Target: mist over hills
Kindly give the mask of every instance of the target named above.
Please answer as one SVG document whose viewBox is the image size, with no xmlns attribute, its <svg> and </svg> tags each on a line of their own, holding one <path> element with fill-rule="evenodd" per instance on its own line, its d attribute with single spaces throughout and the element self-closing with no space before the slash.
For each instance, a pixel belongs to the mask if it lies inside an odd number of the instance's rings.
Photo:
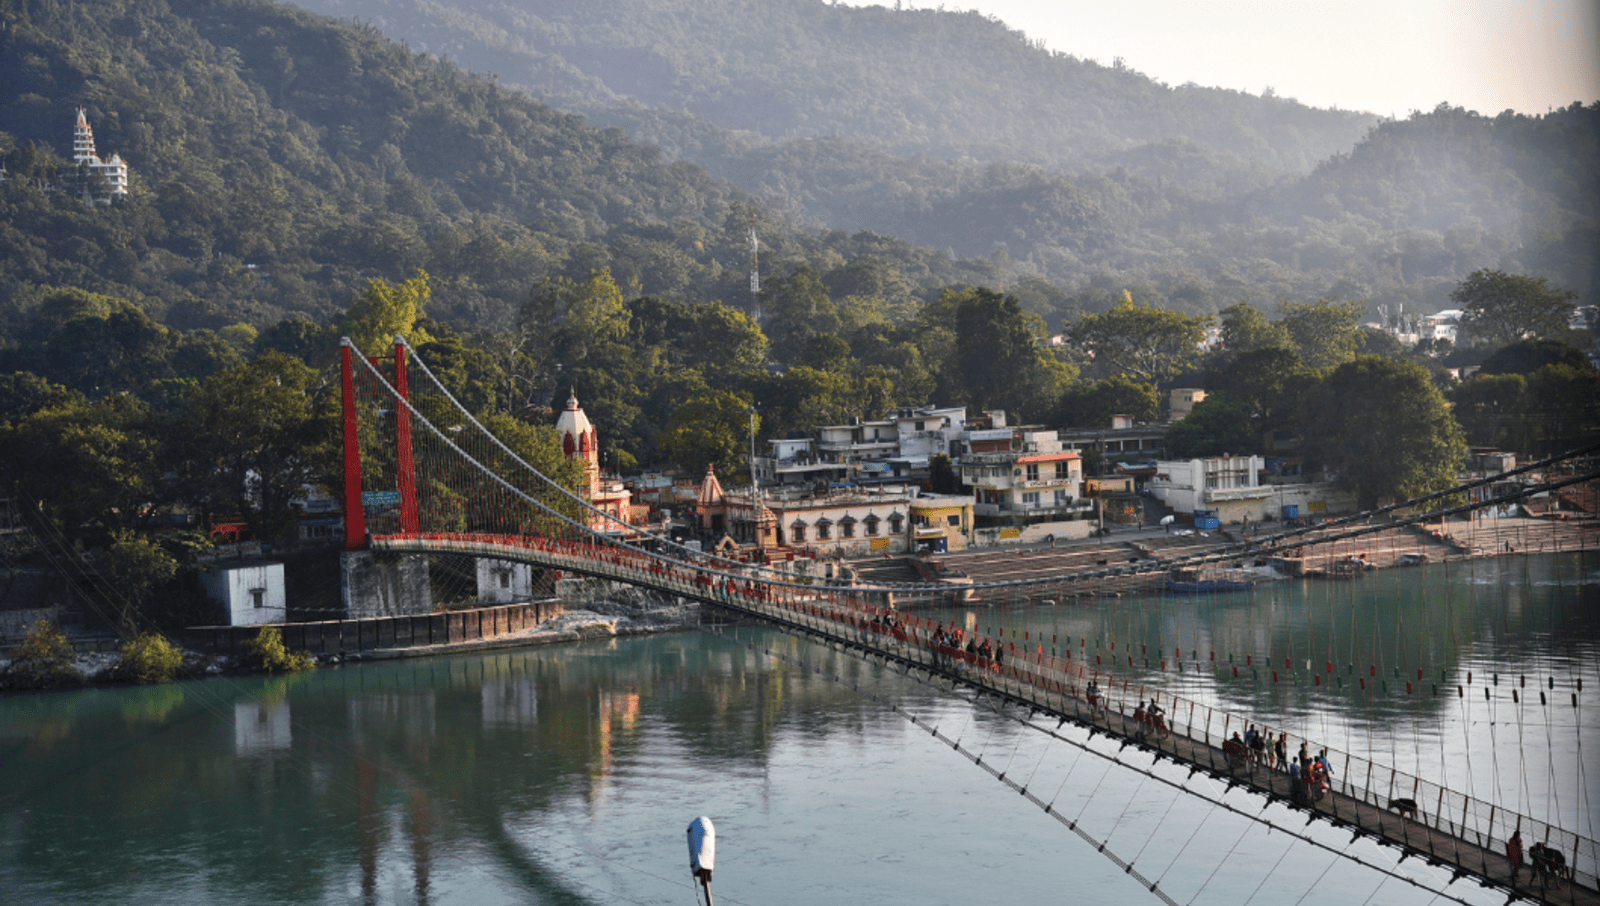
<svg viewBox="0 0 1600 906">
<path fill-rule="evenodd" d="M 991 16 L 934 9 L 856 8 L 808 0 L 760 3 L 635 0 L 499 2 L 495 0 L 304 0 L 303 5 L 360 21 L 543 96 L 593 122 L 614 125 L 811 222 L 849 231 L 865 229 L 965 256 L 1001 255 L 1000 271 L 1045 279 L 1076 293 L 1076 306 L 1099 307 L 1106 294 L 1086 290 L 1136 285 L 1144 297 L 1198 311 L 1247 300 L 1269 308 L 1282 299 L 1338 295 L 1425 310 L 1443 306 L 1450 282 L 1481 266 L 1537 271 L 1593 297 L 1596 111 L 1575 106 L 1544 117 L 1485 117 L 1445 105 L 1396 123 L 1349 111 L 1314 109 L 1288 99 L 1192 85 L 1168 86 L 1131 70 L 1049 51 Z"/>
<path fill-rule="evenodd" d="M 1026 162 L 1075 171 L 1106 166 L 1125 150 L 1177 138 L 1211 152 L 1301 173 L 1332 153 L 1348 150 L 1377 119 L 1369 114 L 1309 108 L 1296 102 L 1189 84 L 1170 87 L 1131 70 L 1054 52 L 981 12 L 846 6 L 808 0 L 754 4 L 732 0 L 536 0 L 511 3 L 494 0 L 306 0 L 306 8 L 365 20 L 390 34 L 498 76 L 504 83 L 549 95 L 556 104 L 596 116 L 609 107 L 639 137 L 699 161 L 705 139 L 692 134 L 697 121 L 774 140 L 827 136 L 853 138 L 898 156 L 921 154 L 940 160 Z"/>
<path fill-rule="evenodd" d="M 769 276 L 809 265 L 825 278 L 860 259 L 915 298 L 929 301 L 946 284 L 980 284 L 1012 291 L 1054 331 L 1077 311 L 1102 309 L 1129 288 L 1139 300 L 1205 313 L 1245 300 L 1273 312 L 1280 301 L 1340 296 L 1415 312 L 1442 308 L 1457 281 L 1479 267 L 1540 274 L 1595 300 L 1600 103 L 1534 116 L 1483 117 L 1449 106 L 1394 122 L 1232 92 L 1164 87 L 1136 73 L 1048 53 L 982 15 L 847 8 L 799 0 L 748 7 L 643 2 L 430 5 L 347 0 L 337 8 L 364 21 L 339 21 L 264 0 L 106 0 L 91 6 L 55 0 L 0 0 L 0 154 L 11 176 L 0 196 L 0 334 L 21 318 L 42 286 L 76 286 L 133 299 L 178 328 L 270 323 L 291 314 L 324 321 L 374 276 L 400 281 L 422 267 L 435 277 L 435 316 L 486 329 L 502 328 L 540 282 L 609 266 L 627 291 L 692 302 L 747 300 L 745 229 L 755 219 Z M 85 105 L 103 151 L 117 151 L 133 165 L 133 192 L 123 203 L 92 210 L 48 187 L 70 154 L 72 110 Z M 511 65 L 542 76 L 549 99 L 587 108 L 583 119 L 518 92 Z M 739 83 L 787 91 L 777 103 Z M 402 19 L 435 38 L 401 35 Z M 432 50 L 498 76 L 468 72 Z M 769 53 L 729 51 L 742 40 Z"/>
</svg>

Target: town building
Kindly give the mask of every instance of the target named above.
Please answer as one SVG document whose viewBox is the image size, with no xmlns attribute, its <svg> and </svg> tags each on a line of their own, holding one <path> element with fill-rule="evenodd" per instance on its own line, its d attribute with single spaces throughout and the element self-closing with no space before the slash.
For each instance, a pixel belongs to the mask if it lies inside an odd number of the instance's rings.
<svg viewBox="0 0 1600 906">
<path fill-rule="evenodd" d="M 1119 460 L 1143 461 L 1160 458 L 1165 452 L 1165 425 L 1136 423 L 1131 415 L 1113 415 L 1110 426 L 1088 427 L 1064 427 L 1057 431 L 1063 448 L 1081 451 L 1096 450 L 1108 463 Z M 1195 402 L 1204 398 L 1201 391 Z"/>
<path fill-rule="evenodd" d="M 1331 482 L 1273 475 L 1263 456 L 1224 456 L 1212 458 L 1156 462 L 1156 473 L 1147 486 L 1149 493 L 1176 513 L 1193 514 L 1202 510 L 1212 512 L 1221 524 L 1268 521 L 1286 518 L 1313 518 L 1328 511 L 1353 509 L 1355 501 L 1348 493 L 1337 489 Z"/>
<path fill-rule="evenodd" d="M 1175 388 L 1170 391 L 1168 410 L 1168 422 L 1175 422 L 1180 421 L 1192 412 L 1195 406 L 1206 398 L 1206 391 L 1198 388 Z"/>
<path fill-rule="evenodd" d="M 970 495 L 919 494 L 909 500 L 910 525 L 911 531 L 910 545 L 913 552 L 928 552 L 941 553 L 963 550 L 972 545 L 976 526 L 974 501 Z"/>
<path fill-rule="evenodd" d="M 568 460 L 579 460 L 584 472 L 580 484 L 580 495 L 599 512 L 589 511 L 587 517 L 589 528 L 599 532 L 618 535 L 632 533 L 631 522 L 632 515 L 631 492 L 622 482 L 601 475 L 599 461 L 599 447 L 597 431 L 572 393 L 554 425 L 560 437 L 563 453 Z"/>
<path fill-rule="evenodd" d="M 93 134 L 84 109 L 78 107 L 74 138 L 73 162 L 79 169 L 80 177 L 78 190 L 85 200 L 95 204 L 109 204 L 112 199 L 128 195 L 128 166 L 116 152 L 104 161 L 97 155 Z"/>
<path fill-rule="evenodd" d="M 1064 449 L 1056 431 L 1028 428 L 979 428 L 969 432 L 969 451 L 960 457 L 959 473 L 963 484 L 973 488 L 976 520 L 980 526 L 1003 524 L 1014 525 L 1086 519 L 1094 505 L 1081 497 L 1082 469 L 1080 453 Z M 1003 440 L 1001 431 L 1010 436 Z"/>
<path fill-rule="evenodd" d="M 1419 320 L 1417 334 L 1419 340 L 1426 339 L 1437 341 L 1448 341 L 1454 345 L 1458 340 L 1458 330 L 1462 315 L 1461 310 L 1447 309 L 1423 317 Z"/>
<path fill-rule="evenodd" d="M 696 528 L 702 539 L 716 545 L 723 535 L 758 552 L 765 560 L 792 560 L 797 555 L 811 559 L 905 553 L 909 548 L 909 508 L 912 491 L 880 487 L 869 489 L 833 489 L 821 493 L 785 492 L 780 491 L 755 493 L 751 488 L 725 493 L 712 467 L 707 469 L 696 507 Z"/>
<path fill-rule="evenodd" d="M 755 458 L 754 472 L 757 482 L 765 486 L 825 488 L 843 484 L 902 483 L 927 479 L 930 458 L 936 454 L 956 455 L 961 451 L 964 432 L 965 409 L 961 407 L 899 407 L 877 420 L 854 419 L 844 424 L 821 426 L 815 429 L 817 436 L 768 440 L 769 455 Z"/>
</svg>

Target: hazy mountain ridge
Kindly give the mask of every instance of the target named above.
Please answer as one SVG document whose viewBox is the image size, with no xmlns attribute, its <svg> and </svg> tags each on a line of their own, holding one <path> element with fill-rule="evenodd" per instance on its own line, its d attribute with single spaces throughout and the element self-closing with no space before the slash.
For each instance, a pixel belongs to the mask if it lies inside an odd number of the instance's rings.
<svg viewBox="0 0 1600 906">
<path fill-rule="evenodd" d="M 1329 154 L 1349 149 L 1378 118 L 1369 114 L 1315 109 L 1287 100 L 1189 84 L 1170 87 L 1116 64 L 1109 66 L 1048 50 L 998 20 L 978 13 L 846 6 L 801 0 L 754 5 L 728 0 L 610 0 L 580 4 L 555 0 L 509 3 L 498 0 L 306 0 L 306 8 L 368 21 L 389 33 L 499 76 L 506 83 L 551 95 L 558 104 L 595 116 L 631 100 L 661 111 L 659 124 L 637 116 L 636 137 L 663 144 L 669 154 L 689 151 L 671 140 L 686 113 L 730 130 L 749 130 L 772 140 L 833 135 L 854 138 L 894 154 L 976 162 L 1019 161 L 1077 171 L 1103 166 L 1111 156 L 1142 144 L 1181 137 L 1215 153 L 1264 162 L 1279 169 L 1304 173 Z"/>
</svg>

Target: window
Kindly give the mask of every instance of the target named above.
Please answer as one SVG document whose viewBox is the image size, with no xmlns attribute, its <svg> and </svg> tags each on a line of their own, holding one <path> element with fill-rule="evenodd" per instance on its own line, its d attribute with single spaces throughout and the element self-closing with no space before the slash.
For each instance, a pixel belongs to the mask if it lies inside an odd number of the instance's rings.
<svg viewBox="0 0 1600 906">
<path fill-rule="evenodd" d="M 898 534 L 902 532 L 904 527 L 904 516 L 897 512 L 889 516 L 890 530 L 892 534 Z"/>
<path fill-rule="evenodd" d="M 796 543 L 800 543 L 805 541 L 806 527 L 802 524 L 797 523 L 791 527 L 791 538 Z"/>
<path fill-rule="evenodd" d="M 925 429 L 925 421 L 916 421 L 915 424 L 915 431 L 919 432 L 923 432 Z"/>
<path fill-rule="evenodd" d="M 840 522 L 841 534 L 841 538 L 853 538 L 855 534 L 855 526 L 856 520 L 848 516 Z"/>
<path fill-rule="evenodd" d="M 1022 496 L 1022 501 L 1024 506 L 1036 507 L 1039 503 L 1039 493 L 1036 491 L 1024 492 Z"/>
<path fill-rule="evenodd" d="M 874 514 L 870 514 L 864 521 L 865 525 L 865 534 L 868 536 L 876 536 L 879 532 L 879 527 L 880 519 Z"/>
<path fill-rule="evenodd" d="M 510 585 L 510 572 L 502 570 L 498 572 L 499 587 L 502 589 L 509 589 Z"/>
<path fill-rule="evenodd" d="M 1039 465 L 1036 463 L 1031 463 L 1026 465 L 1026 480 L 1031 481 L 1038 481 L 1040 478 Z"/>
<path fill-rule="evenodd" d="M 1057 506 L 1064 506 L 1069 504 L 1071 499 L 1066 489 L 1055 489 L 1055 502 Z"/>
<path fill-rule="evenodd" d="M 951 526 L 959 526 L 961 523 L 961 518 L 960 514 L 951 514 L 947 516 L 947 524 Z"/>
<path fill-rule="evenodd" d="M 254 609 L 263 609 L 265 606 L 265 589 L 250 589 L 250 593 Z"/>
<path fill-rule="evenodd" d="M 824 521 L 817 524 L 817 536 L 818 540 L 829 540 L 831 536 L 831 523 Z"/>
</svg>

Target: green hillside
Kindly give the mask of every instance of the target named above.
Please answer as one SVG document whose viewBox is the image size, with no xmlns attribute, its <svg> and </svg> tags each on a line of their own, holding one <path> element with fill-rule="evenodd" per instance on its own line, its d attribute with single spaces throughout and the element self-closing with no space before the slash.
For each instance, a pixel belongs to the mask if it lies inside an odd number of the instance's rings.
<svg viewBox="0 0 1600 906">
<path fill-rule="evenodd" d="M 806 0 L 753 4 L 727 0 L 537 0 L 509 3 L 492 0 L 307 0 L 305 7 L 366 21 L 387 32 L 593 115 L 608 107 L 631 119 L 633 134 L 700 161 L 696 122 L 776 140 L 833 135 L 862 141 L 900 157 L 923 153 L 936 159 L 1028 162 L 1076 171 L 1104 166 L 1120 151 L 1179 137 L 1208 151 L 1302 173 L 1330 154 L 1349 149 L 1377 118 L 1364 114 L 1310 108 L 1291 101 L 1193 85 L 1167 86 L 1109 60 L 1109 66 L 1047 49 L 997 20 L 974 11 L 849 6 Z"/>
<path fill-rule="evenodd" d="M 400 281 L 421 267 L 434 276 L 434 316 L 472 327 L 507 328 L 532 287 L 551 277 L 581 278 L 606 265 L 633 291 L 696 300 L 747 298 L 745 231 L 753 211 L 773 266 L 819 257 L 840 263 L 866 251 L 892 259 L 910 281 L 930 287 L 989 274 L 882 237 L 853 238 L 797 228 L 792 220 L 690 164 L 663 162 L 657 149 L 632 143 L 619 130 L 598 128 L 364 28 L 355 28 L 290 7 L 251 0 L 188 0 L 83 4 L 45 0 L 0 0 L 0 156 L 9 177 L 0 193 L 0 335 L 14 336 L 18 320 L 44 286 L 72 286 L 135 300 L 154 316 L 179 329 L 272 323 L 291 314 L 322 321 L 345 307 L 371 276 Z M 75 108 L 85 107 L 101 154 L 119 153 L 131 166 L 131 193 L 115 205 L 90 209 L 67 190 Z"/>
</svg>

